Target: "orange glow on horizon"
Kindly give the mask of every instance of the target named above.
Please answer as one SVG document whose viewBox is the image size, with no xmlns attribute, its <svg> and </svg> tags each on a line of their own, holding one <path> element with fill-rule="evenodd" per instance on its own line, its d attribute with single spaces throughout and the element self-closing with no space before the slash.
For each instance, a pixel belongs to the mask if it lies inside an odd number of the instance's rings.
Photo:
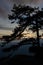
<svg viewBox="0 0 43 65">
<path fill-rule="evenodd" d="M 2 37 L 4 35 L 8 35 L 12 34 L 12 31 L 10 30 L 0 30 L 0 37 Z"/>
<path fill-rule="evenodd" d="M 23 35 L 25 38 L 29 38 L 33 37 L 36 38 L 36 34 L 34 33 L 28 33 L 30 34 L 26 33 L 23 33 Z"/>
<path fill-rule="evenodd" d="M 23 38 L 32 38 L 30 37 L 36 38 L 37 36 L 36 35 L 36 31 L 34 34 L 32 31 L 26 32 L 28 31 L 25 31 L 21 34 L 23 34 Z M 0 30 L 0 38 L 4 35 L 9 35 L 13 33 L 12 30 Z M 41 38 L 43 38 L 42 36 Z"/>
</svg>

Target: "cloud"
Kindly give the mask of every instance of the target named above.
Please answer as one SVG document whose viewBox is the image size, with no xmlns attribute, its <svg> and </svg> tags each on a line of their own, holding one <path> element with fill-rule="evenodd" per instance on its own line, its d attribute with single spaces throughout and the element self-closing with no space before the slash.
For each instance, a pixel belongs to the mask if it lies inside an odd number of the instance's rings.
<svg viewBox="0 0 43 65">
<path fill-rule="evenodd" d="M 10 0 L 11 2 L 18 3 L 22 3 L 20 4 L 25 3 L 25 4 L 28 3 L 37 3 L 41 0 Z"/>
<path fill-rule="evenodd" d="M 0 0 L 0 24 L 2 24 L 2 27 L 0 27 L 1 28 L 4 26 L 10 27 L 9 26 L 11 27 L 10 23 L 8 21 L 8 14 L 10 13 L 14 3 L 21 4 L 29 4 L 29 2 L 31 6 L 31 2 L 33 4 L 38 4 L 38 2 L 40 6 L 43 6 L 43 0 Z M 12 27 L 14 26 L 13 24 Z M 3 29 L 5 29 L 4 27 Z M 6 29 L 7 29 L 7 28 L 6 27 Z"/>
<path fill-rule="evenodd" d="M 13 28 L 7 27 L 3 27 L 5 26 L 0 25 L 0 30 L 13 30 Z"/>
<path fill-rule="evenodd" d="M 8 14 L 7 15 L 8 12 L 2 8 L 0 8 L 0 17 L 5 18 L 6 18 Z"/>
<path fill-rule="evenodd" d="M 11 2 L 10 2 L 6 0 L 0 0 L 0 17 L 5 18 L 9 17 L 8 16 L 8 12 L 9 13 L 12 7 L 12 6 Z"/>
</svg>

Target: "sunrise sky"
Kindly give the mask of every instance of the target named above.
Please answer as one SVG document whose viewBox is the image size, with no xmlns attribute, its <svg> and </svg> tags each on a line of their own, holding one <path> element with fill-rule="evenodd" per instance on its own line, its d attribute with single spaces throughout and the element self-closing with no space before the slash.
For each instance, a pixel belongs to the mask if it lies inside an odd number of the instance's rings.
<svg viewBox="0 0 43 65">
<path fill-rule="evenodd" d="M 43 0 L 0 0 L 0 36 L 5 35 L 12 34 L 12 30 L 15 26 L 17 24 L 11 24 L 8 18 L 8 14 L 11 13 L 11 9 L 12 9 L 14 3 L 19 4 L 26 4 L 34 6 L 39 6 L 40 8 L 43 7 Z M 33 34 L 30 34 L 30 36 L 33 36 Z"/>
</svg>

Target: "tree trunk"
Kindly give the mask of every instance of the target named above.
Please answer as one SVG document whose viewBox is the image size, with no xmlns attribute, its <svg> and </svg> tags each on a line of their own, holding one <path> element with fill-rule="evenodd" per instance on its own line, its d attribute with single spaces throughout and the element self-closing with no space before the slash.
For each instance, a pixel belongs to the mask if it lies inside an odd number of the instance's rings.
<svg viewBox="0 0 43 65">
<path fill-rule="evenodd" d="M 39 35 L 38 23 L 38 21 L 36 21 L 36 30 L 37 38 L 37 42 L 38 46 L 40 46 L 40 42 Z"/>
</svg>

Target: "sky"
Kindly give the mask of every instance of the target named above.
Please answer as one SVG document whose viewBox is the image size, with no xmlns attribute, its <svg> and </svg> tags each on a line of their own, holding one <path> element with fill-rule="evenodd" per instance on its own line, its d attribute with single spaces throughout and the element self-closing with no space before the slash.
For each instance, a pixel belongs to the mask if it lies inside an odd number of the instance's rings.
<svg viewBox="0 0 43 65">
<path fill-rule="evenodd" d="M 36 5 L 40 7 L 43 7 L 43 0 L 0 0 L 0 31 L 3 30 L 12 30 L 15 26 L 15 24 L 11 24 L 9 19 L 8 18 L 8 14 L 12 13 L 11 12 L 11 8 L 12 9 L 14 3 L 19 4 L 27 4 L 36 6 Z M 4 34 L 5 34 L 5 33 L 4 32 Z"/>
</svg>

